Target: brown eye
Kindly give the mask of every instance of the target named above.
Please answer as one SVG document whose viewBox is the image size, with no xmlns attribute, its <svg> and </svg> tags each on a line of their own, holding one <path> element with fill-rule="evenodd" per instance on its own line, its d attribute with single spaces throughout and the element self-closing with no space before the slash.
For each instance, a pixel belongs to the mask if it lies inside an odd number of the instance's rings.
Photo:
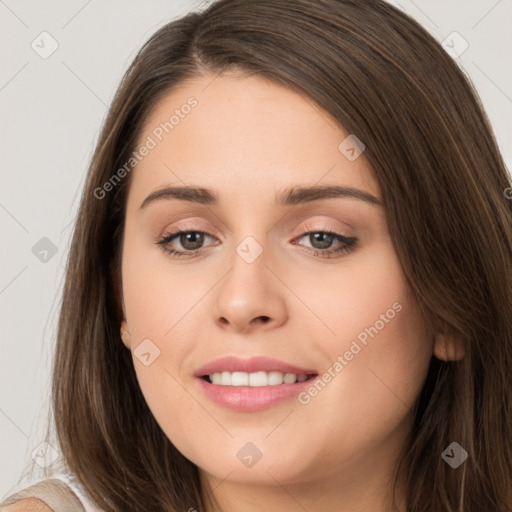
<svg viewBox="0 0 512 512">
<path fill-rule="evenodd" d="M 332 244 L 335 239 L 334 235 L 327 233 L 321 232 L 313 233 L 309 234 L 309 241 L 315 249 L 328 249 Z"/>
<path fill-rule="evenodd" d="M 178 234 L 178 239 L 184 249 L 189 250 L 195 250 L 199 249 L 202 245 L 204 241 L 204 233 L 200 232 L 189 232 L 185 233 Z"/>
<path fill-rule="evenodd" d="M 357 238 L 351 237 L 347 237 L 338 233 L 328 230 L 320 230 L 314 231 L 310 230 L 302 234 L 297 240 L 307 237 L 310 247 L 306 246 L 310 251 L 314 251 L 314 255 L 323 258 L 328 258 L 335 257 L 332 255 L 349 252 L 355 249 L 357 242 Z M 340 245 L 334 249 L 330 249 L 335 242 Z"/>
<path fill-rule="evenodd" d="M 167 253 L 177 256 L 193 255 L 200 252 L 205 241 L 205 237 L 211 237 L 208 233 L 198 230 L 190 230 L 186 231 L 178 230 L 165 236 L 160 240 L 157 243 L 162 246 Z M 181 248 L 175 249 L 173 246 L 173 240 L 176 240 Z"/>
</svg>

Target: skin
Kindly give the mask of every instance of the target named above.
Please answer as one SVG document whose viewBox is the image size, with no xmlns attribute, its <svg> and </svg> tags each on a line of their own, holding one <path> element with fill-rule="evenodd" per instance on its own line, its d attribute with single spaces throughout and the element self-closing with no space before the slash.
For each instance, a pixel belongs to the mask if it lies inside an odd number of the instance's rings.
<svg viewBox="0 0 512 512">
<path fill-rule="evenodd" d="M 54 511 L 41 500 L 34 498 L 27 498 L 14 503 L 10 505 L 6 506 L 0 508 L 0 512 L 26 512 L 30 511 L 33 512 L 52 512 Z"/>
<path fill-rule="evenodd" d="M 331 198 L 294 206 L 275 206 L 273 195 L 292 185 L 336 185 L 354 187 L 381 198 L 379 184 L 363 154 L 351 162 L 337 147 L 349 134 L 311 100 L 264 78 L 233 73 L 219 76 L 209 75 L 185 82 L 160 101 L 147 120 L 139 141 L 143 143 L 158 125 L 194 96 L 198 103 L 133 170 L 127 204 L 122 258 L 123 344 L 133 352 L 145 338 L 160 350 L 160 355 L 147 367 L 134 355 L 134 365 L 143 394 L 155 418 L 172 443 L 199 468 L 203 484 L 210 486 L 223 511 L 287 510 L 390 511 L 390 482 L 398 454 L 411 429 L 412 407 L 422 387 L 433 352 L 441 359 L 463 357 L 452 340 L 434 337 L 421 322 L 417 302 L 404 275 L 389 235 L 384 207 L 349 198 Z M 192 374 L 205 363 L 222 356 L 268 356 L 324 373 L 367 326 L 373 326 L 395 302 L 403 307 L 324 388 L 305 405 L 293 398 L 258 413 L 229 410 L 207 399 Z M 220 205 L 202 205 L 175 199 L 156 201 L 140 211 L 140 204 L 152 191 L 167 186 L 203 186 L 218 192 Z M 208 232 L 198 256 L 170 256 L 157 241 L 177 228 Z M 314 234 L 327 229 L 359 240 L 355 250 L 322 258 L 310 237 L 299 230 L 307 225 Z M 252 236 L 262 248 L 262 254 L 250 265 L 235 250 L 246 236 Z M 263 455 L 257 463 L 248 469 L 236 455 L 247 442 L 253 443 Z M 170 244 L 175 250 L 187 251 L 177 236 Z M 405 506 L 402 492 L 398 494 L 401 511 Z M 333 239 L 330 250 L 343 244 Z"/>
</svg>

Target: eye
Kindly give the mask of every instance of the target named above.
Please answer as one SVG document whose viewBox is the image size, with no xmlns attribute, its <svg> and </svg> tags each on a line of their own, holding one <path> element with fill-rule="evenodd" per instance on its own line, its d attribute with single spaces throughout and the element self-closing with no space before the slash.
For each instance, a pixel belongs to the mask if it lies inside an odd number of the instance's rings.
<svg viewBox="0 0 512 512">
<path fill-rule="evenodd" d="M 329 229 L 314 230 L 306 226 L 303 231 L 303 234 L 295 240 L 299 240 L 305 238 L 312 245 L 308 249 L 314 252 L 315 256 L 323 258 L 331 258 L 338 254 L 348 253 L 356 248 L 357 243 L 357 239 L 353 237 L 348 237 Z M 335 248 L 330 249 L 334 244 Z"/>
<path fill-rule="evenodd" d="M 212 238 L 208 233 L 198 230 L 177 230 L 172 233 L 166 235 L 157 242 L 168 253 L 175 256 L 180 256 L 193 255 L 201 251 L 201 249 L 206 237 Z M 184 250 L 177 250 L 172 247 L 171 242 L 176 238 Z"/>
<path fill-rule="evenodd" d="M 315 257 L 326 258 L 331 258 L 354 250 L 357 244 L 357 239 L 353 237 L 348 237 L 334 231 L 327 229 L 315 230 L 307 226 L 303 230 L 303 234 L 294 240 L 300 240 L 306 237 L 311 246 L 305 246 L 309 252 L 313 252 Z M 181 230 L 179 229 L 162 237 L 157 244 L 162 246 L 163 250 L 168 254 L 179 257 L 186 256 L 194 256 L 202 252 L 203 247 L 206 238 L 214 238 L 206 232 L 199 230 Z M 173 243 L 174 239 L 181 246 L 182 250 L 173 247 Z"/>
</svg>

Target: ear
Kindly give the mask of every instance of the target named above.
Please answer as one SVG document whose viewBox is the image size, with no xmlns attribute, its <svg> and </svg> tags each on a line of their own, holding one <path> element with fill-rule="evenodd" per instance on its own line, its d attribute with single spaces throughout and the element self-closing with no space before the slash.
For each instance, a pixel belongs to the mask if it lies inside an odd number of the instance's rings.
<svg viewBox="0 0 512 512">
<path fill-rule="evenodd" d="M 124 301 L 122 295 L 122 287 L 120 281 L 120 272 L 115 267 L 113 263 L 110 269 L 110 273 L 113 287 L 114 299 L 117 310 L 118 317 L 123 319 L 121 323 L 120 334 L 122 341 L 126 348 L 130 349 L 130 335 L 125 317 L 126 315 L 124 305 Z"/>
<path fill-rule="evenodd" d="M 131 339 L 126 320 L 124 318 L 121 324 L 121 328 L 120 333 L 122 341 L 126 348 L 131 349 L 131 345 L 130 340 Z"/>
<path fill-rule="evenodd" d="M 463 359 L 466 351 L 463 341 L 458 335 L 436 334 L 435 337 L 433 349 L 434 356 L 438 359 L 444 361 L 457 361 Z"/>
</svg>

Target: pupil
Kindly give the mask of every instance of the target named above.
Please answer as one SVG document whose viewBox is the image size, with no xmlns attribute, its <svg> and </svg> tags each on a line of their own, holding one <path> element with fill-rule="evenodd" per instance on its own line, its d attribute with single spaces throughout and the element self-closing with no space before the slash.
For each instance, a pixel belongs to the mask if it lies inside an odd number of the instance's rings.
<svg viewBox="0 0 512 512">
<path fill-rule="evenodd" d="M 194 250 L 199 249 L 203 242 L 204 234 L 196 232 L 189 233 L 183 234 L 180 236 L 180 242 L 185 249 Z"/>
<path fill-rule="evenodd" d="M 313 233 L 315 234 L 310 234 L 310 241 L 313 247 L 317 248 L 318 249 L 325 249 L 331 246 L 332 240 L 333 235 L 331 235 L 327 233 Z M 320 245 L 316 245 L 314 244 L 319 241 Z"/>
</svg>

